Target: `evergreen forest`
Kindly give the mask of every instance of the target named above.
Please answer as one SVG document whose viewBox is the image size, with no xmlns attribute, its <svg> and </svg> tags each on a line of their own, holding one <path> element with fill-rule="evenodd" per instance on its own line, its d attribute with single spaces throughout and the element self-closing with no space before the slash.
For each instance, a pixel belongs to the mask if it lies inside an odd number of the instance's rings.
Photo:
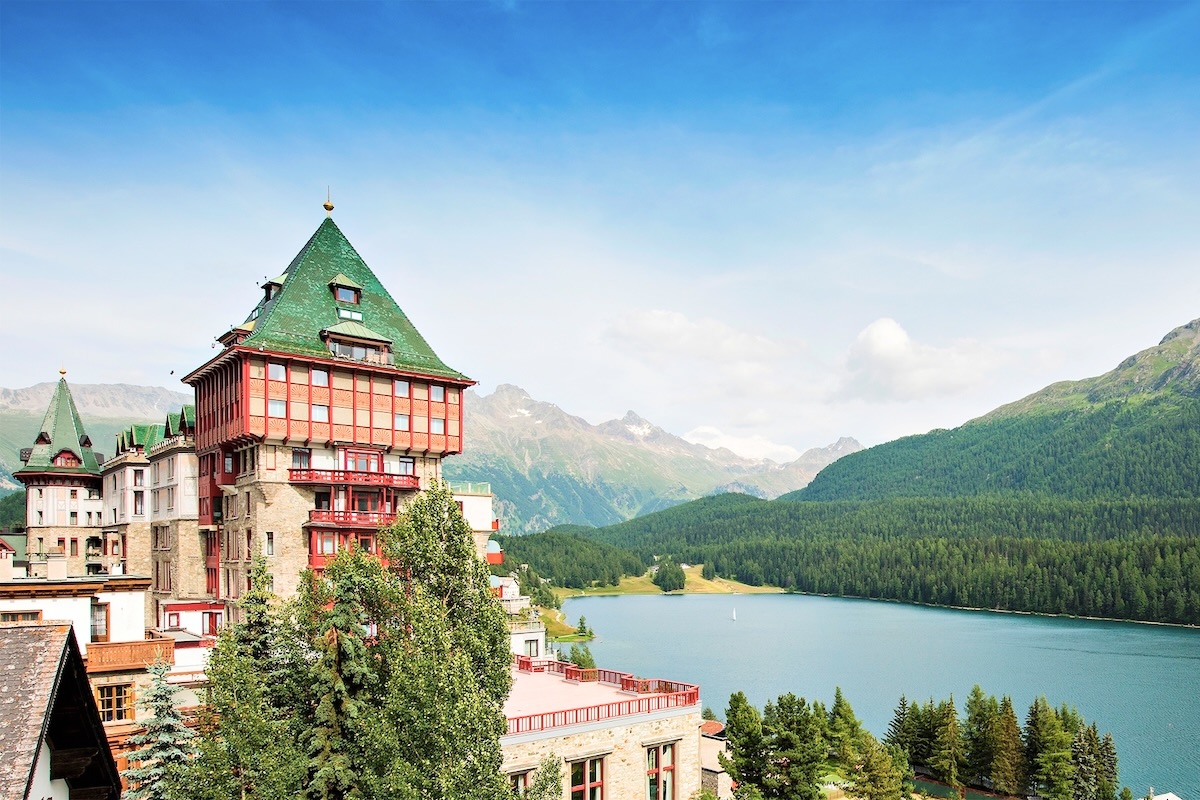
<svg viewBox="0 0 1200 800">
<path fill-rule="evenodd" d="M 505 548 L 561 586 L 610 584 L 615 573 L 637 575 L 657 559 L 704 565 L 704 574 L 801 592 L 952 606 L 1200 625 L 1200 359 L 1194 322 L 1100 378 L 1056 385 L 956 429 L 909 437 L 845 456 L 823 470 L 807 488 L 770 502 L 736 494 L 709 497 L 604 528 L 564 530 L 506 541 Z M 565 537 L 573 537 L 582 556 L 572 559 Z"/>
</svg>

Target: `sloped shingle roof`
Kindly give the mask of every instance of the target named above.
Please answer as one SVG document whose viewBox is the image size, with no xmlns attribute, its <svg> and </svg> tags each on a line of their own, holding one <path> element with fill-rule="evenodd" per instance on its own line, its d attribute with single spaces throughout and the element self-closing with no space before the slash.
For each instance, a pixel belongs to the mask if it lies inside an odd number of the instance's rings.
<svg viewBox="0 0 1200 800">
<path fill-rule="evenodd" d="M 52 473 L 100 475 L 100 468 L 74 402 L 67 381 L 63 376 L 56 387 L 42 424 L 39 435 L 24 466 L 14 474 L 29 473 Z M 65 450 L 72 453 L 82 464 L 78 467 L 68 467 L 56 466 L 52 460 Z"/>
<path fill-rule="evenodd" d="M 320 333 L 345 322 L 338 315 L 339 308 L 362 312 L 363 326 L 382 340 L 390 342 L 395 365 L 398 369 L 458 380 L 469 380 L 465 375 L 451 368 L 440 359 L 331 219 L 326 218 L 280 278 L 283 284 L 273 297 L 265 297 L 246 319 L 255 323 L 243 343 L 246 347 L 261 347 L 269 351 L 327 358 L 330 353 Z M 360 304 L 337 303 L 330 286 L 338 282 L 345 286 L 361 286 Z"/>
</svg>

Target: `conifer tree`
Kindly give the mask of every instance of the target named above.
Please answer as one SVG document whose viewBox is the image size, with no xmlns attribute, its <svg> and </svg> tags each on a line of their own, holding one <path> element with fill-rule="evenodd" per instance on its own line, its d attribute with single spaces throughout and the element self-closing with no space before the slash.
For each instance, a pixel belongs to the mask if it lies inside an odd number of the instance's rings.
<svg viewBox="0 0 1200 800">
<path fill-rule="evenodd" d="M 966 703 L 966 719 L 963 728 L 963 738 L 965 762 L 964 772 L 968 782 L 977 783 L 985 778 L 992 779 L 992 771 L 997 749 L 998 722 L 1000 713 L 999 706 L 994 696 L 986 696 L 980 686 L 976 684 L 969 693 Z"/>
<path fill-rule="evenodd" d="M 897 760 L 898 748 L 894 746 L 885 747 L 869 733 L 865 733 L 860 742 L 861 767 L 855 771 L 854 784 L 854 795 L 865 800 L 898 800 L 905 796 L 905 781 L 907 770 L 907 761 L 902 757 Z M 904 764 L 903 771 L 899 762 Z"/>
<path fill-rule="evenodd" d="M 718 754 L 718 761 L 738 786 L 738 798 L 745 798 L 749 789 L 759 792 L 757 788 L 762 785 L 768 754 L 762 718 L 757 709 L 749 703 L 744 693 L 739 691 L 731 695 L 726 712 L 726 735 L 729 750 Z"/>
<path fill-rule="evenodd" d="M 1020 730 L 1010 696 L 1005 695 L 1001 700 L 997 725 L 995 753 L 991 769 L 993 788 L 998 792 L 1013 795 L 1021 793 L 1026 784 L 1024 777 L 1024 757 L 1020 735 Z"/>
<path fill-rule="evenodd" d="M 886 744 L 897 746 L 909 754 L 911 746 L 911 732 L 912 721 L 910 716 L 908 703 L 906 696 L 902 694 L 889 724 L 884 740 Z"/>
<path fill-rule="evenodd" d="M 327 575 L 333 587 L 333 607 L 323 617 L 320 637 L 317 643 L 319 657 L 312 672 L 316 702 L 313 724 L 306 732 L 304 739 L 309 758 L 306 796 L 312 800 L 345 800 L 363 795 L 358 779 L 362 773 L 356 725 L 361 714 L 367 692 L 375 683 L 365 641 L 368 620 L 359 598 L 364 594 L 366 580 L 361 557 L 336 559 L 328 566 Z"/>
<path fill-rule="evenodd" d="M 129 755 L 129 766 L 122 774 L 130 787 L 124 796 L 130 800 L 169 800 L 186 797 L 177 789 L 181 778 L 196 753 L 192 743 L 194 735 L 184 722 L 175 702 L 175 689 L 166 680 L 171 665 L 163 659 L 147 667 L 151 682 L 136 705 L 144 712 L 142 719 L 143 729 L 128 738 L 128 744 L 137 747 Z"/>
<path fill-rule="evenodd" d="M 1071 756 L 1074 773 L 1073 777 L 1072 800 L 1097 800 L 1098 771 L 1097 765 L 1099 738 L 1092 742 L 1088 734 L 1093 728 L 1081 726 L 1074 736 L 1071 747 Z"/>
<path fill-rule="evenodd" d="M 931 755 L 928 765 L 936 778 L 954 787 L 961 785 L 960 775 L 963 758 L 962 738 L 955 706 L 952 696 L 937 706 L 935 716 L 937 726 L 933 742 Z"/>
<path fill-rule="evenodd" d="M 1100 742 L 1098 762 L 1098 794 L 1101 800 L 1116 800 L 1119 780 L 1117 753 L 1112 735 L 1106 732 Z"/>
<path fill-rule="evenodd" d="M 764 797 L 785 800 L 820 800 L 823 796 L 819 782 L 827 746 L 821 734 L 821 724 L 814 709 L 802 698 L 788 692 L 765 706 L 763 716 L 763 730 L 767 740 L 767 754 L 761 788 Z"/>
<path fill-rule="evenodd" d="M 842 694 L 840 687 L 836 687 L 834 700 L 828 715 L 828 734 L 831 745 L 841 762 L 848 765 L 854 760 L 863 731 L 861 725 L 849 703 Z"/>
</svg>

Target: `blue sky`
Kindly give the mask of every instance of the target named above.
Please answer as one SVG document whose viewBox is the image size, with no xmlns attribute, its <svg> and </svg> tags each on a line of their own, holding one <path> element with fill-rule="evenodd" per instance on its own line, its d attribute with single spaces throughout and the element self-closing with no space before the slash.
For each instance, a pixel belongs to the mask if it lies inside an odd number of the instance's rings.
<svg viewBox="0 0 1200 800">
<path fill-rule="evenodd" d="M 963 422 L 1052 382 L 1096 375 L 1200 314 L 1200 54 L 1200 4 L 1144 2 L 804 3 L 394 3 L 20 2 L 0 1 L 0 266 L 11 290 L 0 294 L 0 313 L 17 345 L 0 354 L 0 385 L 14 388 L 53 378 L 61 364 L 72 381 L 166 385 L 210 356 L 213 338 L 243 318 L 258 297 L 257 283 L 283 269 L 320 221 L 326 185 L 332 187 L 336 220 L 446 362 L 477 379 L 484 394 L 507 382 L 597 423 L 631 410 L 689 439 L 782 459 L 848 434 L 868 444 Z"/>
</svg>

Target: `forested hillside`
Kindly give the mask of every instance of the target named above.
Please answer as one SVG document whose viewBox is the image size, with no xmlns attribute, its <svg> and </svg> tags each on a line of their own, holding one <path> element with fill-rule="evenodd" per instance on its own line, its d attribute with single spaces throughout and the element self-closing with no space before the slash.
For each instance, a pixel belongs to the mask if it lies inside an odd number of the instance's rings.
<svg viewBox="0 0 1200 800">
<path fill-rule="evenodd" d="M 1200 498 L 1200 326 L 1200 319 L 1174 330 L 1157 345 L 1129 358 L 1107 374 L 1088 380 L 1056 384 L 957 428 L 906 438 L 848 455 L 823 470 L 807 487 L 784 497 L 807 500 L 864 500 L 905 496 L 956 496 L 1007 492 L 1040 493 L 1077 498 L 1165 497 Z"/>
<path fill-rule="evenodd" d="M 825 468 L 806 489 L 770 502 L 732 495 L 708 498 L 586 533 L 589 538 L 629 550 L 643 561 L 657 556 L 706 565 L 724 577 L 807 592 L 973 607 L 1200 625 L 1200 346 L 1200 322 L 1173 330 L 1159 345 L 1128 359 L 1110 373 L 1088 381 L 1058 384 L 962 427 L 904 439 L 847 456 Z M 531 563 L 546 577 L 558 576 L 531 556 Z"/>
</svg>

